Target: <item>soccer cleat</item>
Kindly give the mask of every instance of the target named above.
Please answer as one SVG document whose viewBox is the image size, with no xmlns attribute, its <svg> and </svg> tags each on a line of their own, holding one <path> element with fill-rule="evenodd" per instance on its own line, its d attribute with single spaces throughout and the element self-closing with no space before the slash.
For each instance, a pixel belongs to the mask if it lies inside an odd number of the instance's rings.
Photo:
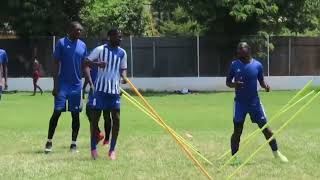
<svg viewBox="0 0 320 180">
<path fill-rule="evenodd" d="M 241 164 L 242 163 L 240 159 L 238 157 L 234 157 L 233 159 L 229 164 L 232 166 L 236 166 Z"/>
<path fill-rule="evenodd" d="M 276 159 L 280 159 L 280 161 L 285 163 L 289 162 L 287 158 L 288 157 L 286 157 L 279 151 L 273 151 L 273 154 Z"/>
<path fill-rule="evenodd" d="M 114 151 L 110 151 L 108 155 L 111 160 L 116 160 L 116 152 Z"/>
<path fill-rule="evenodd" d="M 73 153 L 78 153 L 79 151 L 77 149 L 77 145 L 75 144 L 71 144 L 70 147 L 70 151 Z"/>
<path fill-rule="evenodd" d="M 95 161 L 98 157 L 98 153 L 96 149 L 92 150 L 91 151 L 91 156 Z"/>
<path fill-rule="evenodd" d="M 103 147 L 104 146 L 109 144 L 109 140 L 104 139 L 103 143 Z"/>
<path fill-rule="evenodd" d="M 52 142 L 47 142 L 45 146 L 45 148 L 44 152 L 47 154 L 51 152 L 52 150 Z"/>
</svg>

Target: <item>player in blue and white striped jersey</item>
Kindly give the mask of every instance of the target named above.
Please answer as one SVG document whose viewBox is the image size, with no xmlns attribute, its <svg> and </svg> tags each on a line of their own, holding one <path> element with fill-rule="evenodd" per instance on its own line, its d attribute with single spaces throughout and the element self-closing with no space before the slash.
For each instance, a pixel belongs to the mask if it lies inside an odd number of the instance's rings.
<svg viewBox="0 0 320 180">
<path fill-rule="evenodd" d="M 94 91 L 92 104 L 94 110 L 92 114 L 92 120 L 90 124 L 91 130 L 91 154 L 94 159 L 98 157 L 96 149 L 97 139 L 96 137 L 98 124 L 102 111 L 107 111 L 111 112 L 112 122 L 112 136 L 110 144 L 109 157 L 114 161 L 116 157 L 115 148 L 119 131 L 120 123 L 120 82 L 125 83 L 124 79 L 125 79 L 127 72 L 127 58 L 126 51 L 120 47 L 120 43 L 122 39 L 121 33 L 118 29 L 113 29 L 108 32 L 108 36 L 110 37 L 110 41 L 103 45 L 96 47 L 87 58 L 86 62 L 85 75 L 89 82 L 91 91 Z M 94 85 L 90 76 L 90 67 L 98 66 L 98 73 Z"/>
</svg>

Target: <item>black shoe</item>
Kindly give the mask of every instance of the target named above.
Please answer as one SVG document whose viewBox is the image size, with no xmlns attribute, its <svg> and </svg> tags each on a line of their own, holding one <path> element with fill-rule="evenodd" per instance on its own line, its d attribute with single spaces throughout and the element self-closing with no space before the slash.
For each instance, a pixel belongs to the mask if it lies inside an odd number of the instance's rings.
<svg viewBox="0 0 320 180">
<path fill-rule="evenodd" d="M 70 150 L 72 153 L 76 153 L 80 151 L 77 150 L 77 145 L 75 144 L 71 144 L 70 146 Z"/>
<path fill-rule="evenodd" d="M 52 150 L 52 142 L 47 142 L 45 146 L 45 148 L 44 152 L 47 154 L 51 152 Z"/>
</svg>

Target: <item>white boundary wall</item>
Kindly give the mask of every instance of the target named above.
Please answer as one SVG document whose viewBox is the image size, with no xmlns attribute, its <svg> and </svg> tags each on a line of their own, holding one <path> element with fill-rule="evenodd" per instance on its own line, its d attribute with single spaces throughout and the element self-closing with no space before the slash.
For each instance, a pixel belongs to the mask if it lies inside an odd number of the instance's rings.
<svg viewBox="0 0 320 180">
<path fill-rule="evenodd" d="M 228 91 L 233 90 L 226 87 L 225 82 L 225 77 L 172 77 L 168 78 L 130 78 L 132 82 L 136 85 L 136 87 L 142 90 L 165 91 L 169 91 L 180 90 L 184 88 L 201 91 Z M 320 85 L 320 76 L 271 76 L 266 78 L 266 80 L 269 84 L 273 90 L 294 90 L 301 89 L 308 81 L 313 79 L 315 85 Z M 8 80 L 9 90 L 28 91 L 33 91 L 32 78 L 9 78 Z M 42 88 L 43 90 L 48 91 L 52 90 L 53 83 L 52 78 L 41 78 L 38 83 Z M 127 89 L 129 85 L 124 85 L 123 88 Z"/>
</svg>

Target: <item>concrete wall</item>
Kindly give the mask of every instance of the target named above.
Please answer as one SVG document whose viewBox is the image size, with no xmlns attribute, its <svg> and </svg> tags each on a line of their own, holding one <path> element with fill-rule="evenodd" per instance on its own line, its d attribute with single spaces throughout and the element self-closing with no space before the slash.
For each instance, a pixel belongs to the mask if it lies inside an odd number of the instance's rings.
<svg viewBox="0 0 320 180">
<path fill-rule="evenodd" d="M 134 78 L 130 80 L 135 84 L 135 86 L 142 90 L 165 91 L 170 91 L 179 90 L 183 88 L 187 88 L 192 90 L 207 91 L 228 91 L 232 90 L 225 86 L 225 77 L 201 77 L 199 78 L 195 77 L 191 77 L 177 78 L 171 77 L 173 78 Z M 314 79 L 314 84 L 320 85 L 320 76 L 275 76 L 271 77 L 266 77 L 267 82 L 268 82 L 273 90 L 295 90 L 300 89 L 310 80 Z M 9 90 L 28 91 L 33 91 L 32 78 L 9 78 L 8 82 L 9 86 Z M 39 81 L 39 85 L 44 89 L 42 90 L 51 91 L 53 84 L 52 78 L 41 78 Z M 127 89 L 129 85 L 124 85 L 123 88 Z"/>
</svg>

